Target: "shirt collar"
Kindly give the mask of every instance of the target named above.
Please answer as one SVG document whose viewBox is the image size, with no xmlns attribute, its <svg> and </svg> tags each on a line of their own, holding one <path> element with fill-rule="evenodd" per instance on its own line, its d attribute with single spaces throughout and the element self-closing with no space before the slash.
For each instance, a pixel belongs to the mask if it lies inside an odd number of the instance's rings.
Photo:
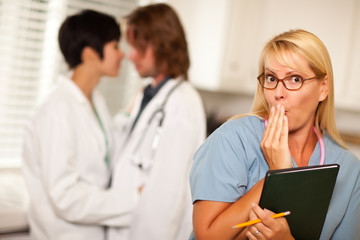
<svg viewBox="0 0 360 240">
<path fill-rule="evenodd" d="M 149 100 L 153 98 L 156 94 L 165 84 L 170 78 L 171 77 L 165 77 L 157 86 L 153 87 L 152 87 L 150 83 L 144 90 L 144 98 L 150 99 Z"/>
</svg>

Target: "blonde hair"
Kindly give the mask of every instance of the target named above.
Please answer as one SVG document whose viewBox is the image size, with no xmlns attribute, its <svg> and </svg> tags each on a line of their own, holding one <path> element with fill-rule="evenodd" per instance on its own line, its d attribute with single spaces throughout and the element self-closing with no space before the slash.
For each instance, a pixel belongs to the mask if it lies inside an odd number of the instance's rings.
<svg viewBox="0 0 360 240">
<path fill-rule="evenodd" d="M 326 99 L 320 102 L 319 102 L 315 117 L 315 125 L 317 132 L 322 134 L 326 131 L 332 138 L 335 141 L 344 148 L 346 147 L 341 138 L 336 126 L 335 119 L 334 94 L 334 84 L 332 66 L 329 54 L 325 46 L 319 38 L 313 34 L 304 30 L 299 29 L 285 32 L 276 36 L 267 43 L 263 49 L 260 57 L 259 66 L 259 75 L 263 73 L 265 68 L 265 64 L 270 56 L 274 57 L 283 65 L 294 67 L 289 65 L 291 61 L 288 60 L 288 56 L 296 59 L 299 55 L 305 58 L 313 72 L 318 76 L 327 76 L 328 86 L 328 95 Z M 264 91 L 261 85 L 258 84 L 252 106 L 251 111 L 248 115 L 253 115 L 262 118 L 267 118 L 269 114 L 269 108 L 265 98 Z M 239 115 L 232 118 L 238 118 L 242 116 Z"/>
</svg>

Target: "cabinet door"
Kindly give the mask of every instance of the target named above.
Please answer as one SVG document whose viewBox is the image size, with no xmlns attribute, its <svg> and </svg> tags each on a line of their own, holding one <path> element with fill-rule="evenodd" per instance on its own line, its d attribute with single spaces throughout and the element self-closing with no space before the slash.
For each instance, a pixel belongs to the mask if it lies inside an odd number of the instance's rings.
<svg viewBox="0 0 360 240">
<path fill-rule="evenodd" d="M 336 97 L 336 102 L 338 107 L 344 109 L 355 110 L 360 111 L 360 1 L 355 1 L 353 10 L 351 11 L 352 19 L 350 33 L 350 38 L 349 42 L 347 46 L 344 46 L 347 48 L 348 60 L 345 64 L 346 64 L 343 75 L 338 75 L 336 79 L 337 86 L 341 86 L 341 92 L 335 89 Z"/>
<path fill-rule="evenodd" d="M 229 4 L 228 0 L 223 1 L 213 0 L 169 0 L 169 2 L 177 11 L 185 29 L 189 48 L 191 64 L 189 74 L 190 80 L 196 87 L 207 90 L 215 91 L 220 89 L 221 79 L 221 71 L 224 48 L 226 37 L 226 27 L 228 20 L 228 12 Z"/>
<path fill-rule="evenodd" d="M 228 10 L 228 23 L 227 27 L 226 43 L 224 46 L 224 61 L 219 63 L 222 65 L 222 69 L 220 89 L 223 91 L 246 93 L 254 94 L 257 82 L 256 78 L 258 73 L 258 60 L 262 45 L 263 45 L 262 34 L 264 12 L 266 8 L 264 5 L 264 1 L 258 0 L 251 1 L 243 0 L 229 0 L 230 4 Z"/>
</svg>

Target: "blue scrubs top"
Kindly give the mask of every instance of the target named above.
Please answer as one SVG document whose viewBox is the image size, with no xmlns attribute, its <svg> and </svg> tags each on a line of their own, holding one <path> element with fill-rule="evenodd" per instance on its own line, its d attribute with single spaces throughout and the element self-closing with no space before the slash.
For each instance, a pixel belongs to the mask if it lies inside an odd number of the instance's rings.
<svg viewBox="0 0 360 240">
<path fill-rule="evenodd" d="M 200 200 L 206 200 L 224 202 L 234 202 L 241 197 L 247 192 L 259 181 L 264 178 L 266 173 L 269 169 L 261 150 L 260 145 L 265 128 L 264 121 L 254 116 L 247 116 L 239 119 L 227 121 L 212 134 L 207 139 L 198 150 L 195 154 L 193 164 L 190 175 L 190 182 L 193 202 Z M 325 134 L 323 138 L 325 149 L 325 159 L 324 164 L 331 164 L 336 163 L 340 165 L 340 169 L 320 239 L 360 239 L 360 162 L 355 155 L 339 146 L 329 135 Z M 321 150 L 318 142 L 309 161 L 309 166 L 314 165 L 319 165 Z M 192 235 L 189 239 L 193 239 Z"/>
</svg>

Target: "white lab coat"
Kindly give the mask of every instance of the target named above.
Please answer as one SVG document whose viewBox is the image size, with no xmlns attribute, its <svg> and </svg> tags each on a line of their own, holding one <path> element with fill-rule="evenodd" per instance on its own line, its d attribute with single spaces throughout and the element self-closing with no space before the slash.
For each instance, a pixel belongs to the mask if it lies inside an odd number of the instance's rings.
<svg viewBox="0 0 360 240">
<path fill-rule="evenodd" d="M 30 197 L 30 203 L 28 215 L 32 239 L 43 240 L 67 240 L 71 239 L 82 240 L 97 239 L 101 240 L 105 239 L 105 233 L 103 225 L 118 226 L 125 226 L 129 224 L 131 213 L 137 200 L 137 192 L 126 186 L 125 189 L 106 189 L 108 183 L 109 169 L 105 162 L 106 147 L 104 134 L 89 102 L 79 88 L 69 79 L 65 77 L 60 77 L 58 86 L 44 104 L 40 106 L 29 125 L 25 134 L 23 157 L 23 170 Z M 106 107 L 104 100 L 95 90 L 91 96 L 106 130 L 109 140 L 110 152 L 113 147 L 113 139 L 110 129 L 111 119 Z"/>
<path fill-rule="evenodd" d="M 164 101 L 167 94 L 181 79 L 172 79 L 167 82 L 147 105 L 137 123 L 130 137 L 126 137 L 138 112 L 142 98 L 142 93 L 136 97 L 134 107 L 129 117 L 125 120 L 122 114 L 117 119 L 121 144 L 116 148 L 120 151 L 117 165 L 114 172 L 114 187 L 129 183 L 126 178 L 135 175 L 137 186 L 144 184 L 137 207 L 134 213 L 130 228 L 109 228 L 109 240 L 144 240 L 165 240 L 188 239 L 192 229 L 192 204 L 188 177 L 194 153 L 206 137 L 206 120 L 203 106 L 200 96 L 188 82 L 184 81 L 176 88 L 170 96 L 165 106 L 165 116 L 162 130 L 159 140 L 158 148 L 153 152 L 152 146 L 161 114 L 157 114 L 148 126 L 148 122 L 152 115 Z M 146 170 L 142 170 L 137 166 L 140 162 Z M 148 129 L 145 135 L 143 129 Z M 144 141 L 139 144 L 139 140 Z"/>
</svg>

